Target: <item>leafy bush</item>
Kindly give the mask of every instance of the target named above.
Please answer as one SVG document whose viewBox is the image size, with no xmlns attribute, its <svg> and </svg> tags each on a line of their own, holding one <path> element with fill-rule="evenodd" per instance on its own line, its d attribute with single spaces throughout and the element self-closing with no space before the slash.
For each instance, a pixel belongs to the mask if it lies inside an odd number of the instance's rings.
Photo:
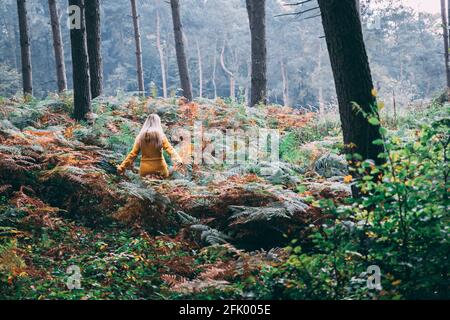
<svg viewBox="0 0 450 320">
<path fill-rule="evenodd" d="M 264 285 L 254 288 L 260 298 L 329 299 L 365 298 L 390 299 L 448 299 L 450 282 L 448 271 L 450 247 L 449 238 L 449 173 L 450 122 L 448 115 L 433 120 L 431 124 L 424 125 L 411 136 L 403 138 L 396 135 L 373 142 L 377 144 L 384 144 L 386 153 L 379 155 L 387 160 L 385 165 L 376 166 L 370 161 L 355 163 L 352 171 L 359 177 L 354 183 L 362 192 L 361 199 L 353 199 L 344 204 L 339 204 L 330 199 L 319 201 L 315 204 L 331 215 L 330 219 L 320 227 L 315 226 L 310 229 L 313 247 L 304 251 L 300 246 L 292 248 L 289 260 L 276 267 L 266 268 L 261 275 Z M 366 286 L 368 266 L 378 266 L 381 271 L 381 287 L 372 291 Z M 385 136 L 386 130 L 382 128 L 381 133 Z M 350 182 L 353 177 L 349 176 L 346 181 Z"/>
</svg>

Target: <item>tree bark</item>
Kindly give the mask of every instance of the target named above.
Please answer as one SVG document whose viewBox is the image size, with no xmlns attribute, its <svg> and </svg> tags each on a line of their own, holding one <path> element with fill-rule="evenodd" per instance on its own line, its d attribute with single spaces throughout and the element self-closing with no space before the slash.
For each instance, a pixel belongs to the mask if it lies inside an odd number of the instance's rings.
<svg viewBox="0 0 450 320">
<path fill-rule="evenodd" d="M 91 110 L 90 76 L 89 71 L 89 60 L 88 55 L 86 34 L 85 13 L 84 15 L 85 9 L 84 0 L 69 0 L 69 6 L 78 6 L 80 9 L 80 29 L 74 28 L 70 29 L 71 49 L 73 72 L 74 100 L 74 118 L 79 121 L 87 119 L 87 115 Z"/>
<path fill-rule="evenodd" d="M 447 84 L 447 96 L 450 97 L 450 70 L 449 49 L 449 35 L 446 6 L 446 2 L 445 0 L 441 0 L 441 10 L 442 26 L 443 30 L 444 46 L 444 52 L 445 68 Z"/>
<path fill-rule="evenodd" d="M 50 15 L 53 38 L 53 44 L 55 59 L 58 91 L 61 93 L 67 89 L 67 82 L 66 69 L 65 65 L 63 44 L 59 19 L 59 15 L 56 0 L 48 0 L 49 9 Z"/>
<path fill-rule="evenodd" d="M 170 0 L 171 7 L 175 41 L 176 53 L 179 72 L 181 87 L 183 91 L 183 95 L 188 101 L 192 101 L 193 97 L 192 94 L 192 90 L 187 61 L 184 45 L 183 30 L 181 20 L 180 7 L 179 0 Z"/>
<path fill-rule="evenodd" d="M 362 114 L 354 110 L 353 103 L 358 104 L 361 109 L 368 113 L 378 115 L 377 110 L 372 110 L 377 100 L 372 93 L 374 87 L 362 33 L 362 27 L 354 0 L 318 0 L 320 8 L 325 35 L 334 76 L 345 145 L 346 153 L 352 155 L 357 153 L 364 159 L 370 159 L 379 164 L 384 162 L 377 156 L 384 151 L 384 147 L 371 143 L 377 139 L 381 139 L 380 126 L 371 125 Z M 359 196 L 358 190 L 354 189 L 354 196 Z"/>
<path fill-rule="evenodd" d="M 89 60 L 91 94 L 93 99 L 103 94 L 103 71 L 101 49 L 101 27 L 100 4 L 100 0 L 86 0 L 86 23 L 87 41 Z"/>
<path fill-rule="evenodd" d="M 136 0 L 130 0 L 131 2 L 132 14 L 134 30 L 135 39 L 136 55 L 137 67 L 137 71 L 138 89 L 141 94 L 144 94 L 145 90 L 144 79 L 143 69 L 142 52 L 141 35 L 140 33 L 139 16 L 138 14 Z"/>
<path fill-rule="evenodd" d="M 29 32 L 28 19 L 27 13 L 26 0 L 17 0 L 18 15 L 19 25 L 20 41 L 21 53 L 22 75 L 23 85 L 23 91 L 24 95 L 33 95 L 32 78 L 32 74 L 31 53 Z"/>
<path fill-rule="evenodd" d="M 246 0 L 248 14 L 251 33 L 252 68 L 251 93 L 251 97 L 250 106 L 252 107 L 261 103 L 266 104 L 267 102 L 267 58 L 266 35 L 266 25 L 265 0 Z"/>
<path fill-rule="evenodd" d="M 162 79 L 163 97 L 167 99 L 167 87 L 166 70 L 164 54 L 164 50 L 161 43 L 161 33 L 160 18 L 160 14 L 158 9 L 157 14 L 157 19 L 156 24 L 157 22 L 156 31 L 156 44 L 159 55 L 160 61 L 161 75 Z"/>
<path fill-rule="evenodd" d="M 199 81 L 199 97 L 202 98 L 203 96 L 203 72 L 202 57 L 200 48 L 198 40 L 196 40 L 197 53 L 198 59 L 198 63 Z"/>
</svg>

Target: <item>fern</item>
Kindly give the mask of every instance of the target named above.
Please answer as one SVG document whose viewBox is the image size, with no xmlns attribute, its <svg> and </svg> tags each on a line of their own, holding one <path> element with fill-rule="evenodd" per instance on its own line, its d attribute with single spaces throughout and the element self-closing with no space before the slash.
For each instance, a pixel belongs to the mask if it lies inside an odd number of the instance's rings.
<svg viewBox="0 0 450 320">
<path fill-rule="evenodd" d="M 291 217 L 288 210 L 280 203 L 279 203 L 269 207 L 254 207 L 236 206 L 232 206 L 228 207 L 235 213 L 229 218 L 234 221 L 232 225 L 242 224 L 246 224 L 251 222 L 266 221 L 270 221 L 276 219 L 290 219 Z"/>
<path fill-rule="evenodd" d="M 200 219 L 194 217 L 182 211 L 178 211 L 177 213 L 183 225 L 190 225 L 192 230 L 201 232 L 201 240 L 211 245 L 226 244 L 231 238 L 218 230 L 205 225 L 201 223 Z"/>
<path fill-rule="evenodd" d="M 131 195 L 141 200 L 147 200 L 151 202 L 155 202 L 157 195 L 157 193 L 151 188 L 146 186 L 141 183 L 120 182 L 119 186 L 121 189 L 122 193 L 129 195 Z"/>
<path fill-rule="evenodd" d="M 87 179 L 82 178 L 87 172 L 80 168 L 72 166 L 58 166 L 51 170 L 45 171 L 44 170 L 40 177 L 41 181 L 47 181 L 51 179 L 59 179 L 65 181 L 69 181 L 76 184 L 83 185 L 88 185 Z"/>
<path fill-rule="evenodd" d="M 228 243 L 228 241 L 232 239 L 231 238 L 223 233 L 217 230 L 205 225 L 199 224 L 195 225 L 191 225 L 191 229 L 202 232 L 201 233 L 201 240 L 211 245 L 215 245 Z"/>
<path fill-rule="evenodd" d="M 200 224 L 200 220 L 182 211 L 178 211 L 177 214 L 179 217 L 183 225 L 191 225 Z"/>
</svg>

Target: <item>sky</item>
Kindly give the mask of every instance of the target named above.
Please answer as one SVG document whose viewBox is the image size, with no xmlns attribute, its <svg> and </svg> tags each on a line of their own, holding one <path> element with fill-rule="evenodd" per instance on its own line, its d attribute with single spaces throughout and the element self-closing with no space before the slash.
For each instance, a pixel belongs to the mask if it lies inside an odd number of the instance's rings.
<svg viewBox="0 0 450 320">
<path fill-rule="evenodd" d="M 421 11 L 424 11 L 432 13 L 436 13 L 440 12 L 440 1 L 438 0 L 401 0 L 403 3 Z"/>
</svg>

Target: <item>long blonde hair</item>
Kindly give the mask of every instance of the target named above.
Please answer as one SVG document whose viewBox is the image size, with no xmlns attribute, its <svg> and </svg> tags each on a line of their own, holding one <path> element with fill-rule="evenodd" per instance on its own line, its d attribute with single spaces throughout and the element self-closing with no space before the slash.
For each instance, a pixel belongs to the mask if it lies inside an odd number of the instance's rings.
<svg viewBox="0 0 450 320">
<path fill-rule="evenodd" d="M 161 125 L 161 121 L 160 117 L 156 114 L 151 114 L 146 120 L 139 134 L 136 139 L 136 143 L 138 143 L 141 147 L 145 144 L 148 144 L 158 149 L 161 149 L 163 145 L 163 140 L 165 136 Z"/>
</svg>

